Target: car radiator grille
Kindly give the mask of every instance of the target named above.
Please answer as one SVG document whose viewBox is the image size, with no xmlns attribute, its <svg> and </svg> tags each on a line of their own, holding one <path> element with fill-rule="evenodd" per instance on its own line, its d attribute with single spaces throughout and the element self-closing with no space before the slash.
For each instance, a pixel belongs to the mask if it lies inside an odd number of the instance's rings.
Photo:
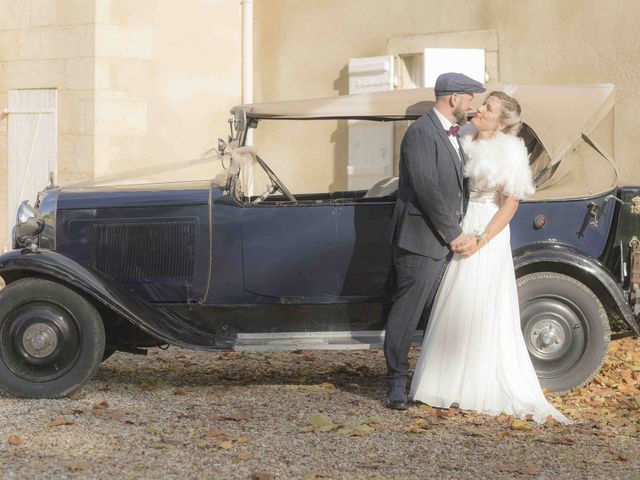
<svg viewBox="0 0 640 480">
<path fill-rule="evenodd" d="M 165 278 L 190 278 L 193 274 L 195 254 L 195 241 L 196 219 L 163 220 L 94 224 L 95 249 L 94 268 L 115 279 L 137 281 Z"/>
</svg>

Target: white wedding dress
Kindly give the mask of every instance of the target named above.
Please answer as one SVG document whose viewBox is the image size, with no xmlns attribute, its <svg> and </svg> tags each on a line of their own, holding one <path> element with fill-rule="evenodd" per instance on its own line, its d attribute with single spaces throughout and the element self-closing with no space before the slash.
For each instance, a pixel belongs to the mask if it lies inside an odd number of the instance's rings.
<svg viewBox="0 0 640 480">
<path fill-rule="evenodd" d="M 448 266 L 434 302 L 410 390 L 409 398 L 437 407 L 448 408 L 455 402 L 462 409 L 497 415 L 504 413 L 521 418 L 531 414 L 536 422 L 541 423 L 550 415 L 559 422 L 571 422 L 550 404 L 545 398 L 528 353 L 521 330 L 516 283 L 510 244 L 510 233 L 508 225 L 476 253 L 468 258 L 455 254 Z M 465 176 L 469 177 L 470 202 L 461 226 L 465 233 L 479 232 L 485 228 L 499 208 L 500 192 L 521 199 L 534 192 L 524 143 L 517 137 L 500 133 L 490 140 L 472 141 L 470 137 L 461 138 L 461 142 L 468 159 L 465 168 Z"/>
</svg>

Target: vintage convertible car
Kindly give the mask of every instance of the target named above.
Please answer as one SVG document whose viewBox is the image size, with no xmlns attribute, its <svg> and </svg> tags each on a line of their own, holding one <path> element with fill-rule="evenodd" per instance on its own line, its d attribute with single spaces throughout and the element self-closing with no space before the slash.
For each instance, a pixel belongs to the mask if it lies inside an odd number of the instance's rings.
<svg viewBox="0 0 640 480">
<path fill-rule="evenodd" d="M 364 190 L 293 195 L 257 153 L 243 145 L 252 128 L 284 120 L 333 122 L 329 130 L 348 119 L 393 122 L 399 131 L 434 105 L 432 89 L 415 89 L 312 100 L 236 106 L 233 111 L 231 143 L 219 142 L 220 157 L 227 168 L 226 179 L 201 182 L 79 187 L 47 187 L 32 208 L 26 201 L 18 209 L 14 237 L 15 249 L 0 256 L 0 274 L 7 285 L 0 293 L 0 390 L 23 397 L 56 397 L 70 394 L 87 382 L 102 361 L 117 350 L 141 354 L 147 347 L 171 345 L 214 351 L 377 348 L 382 345 L 385 317 L 393 297 L 393 278 L 388 227 L 396 196 L 393 177 Z M 521 134 L 528 147 L 538 193 L 522 203 L 512 224 L 512 250 L 518 281 L 523 334 L 542 385 L 553 391 L 564 391 L 589 382 L 603 364 L 611 338 L 638 334 L 640 263 L 638 253 L 640 187 L 619 186 L 613 159 L 613 122 L 614 88 L 609 85 L 572 87 L 511 86 L 523 107 L 525 126 Z M 271 184 L 263 195 L 244 195 L 242 180 L 252 161 L 268 174 Z M 488 92 L 503 85 L 488 85 Z"/>
</svg>

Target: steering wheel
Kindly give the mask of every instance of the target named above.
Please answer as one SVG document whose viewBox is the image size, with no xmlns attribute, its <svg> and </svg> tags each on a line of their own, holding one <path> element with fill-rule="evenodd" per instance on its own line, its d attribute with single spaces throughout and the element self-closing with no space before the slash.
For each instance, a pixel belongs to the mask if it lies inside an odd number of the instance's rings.
<svg viewBox="0 0 640 480">
<path fill-rule="evenodd" d="M 282 182 L 271 169 L 260 157 L 261 156 L 256 155 L 256 159 L 257 161 L 268 176 L 272 184 L 272 188 L 270 188 L 255 202 L 261 201 L 265 199 L 271 194 L 277 190 L 279 190 L 291 201 L 296 201 L 296 199 Z"/>
</svg>

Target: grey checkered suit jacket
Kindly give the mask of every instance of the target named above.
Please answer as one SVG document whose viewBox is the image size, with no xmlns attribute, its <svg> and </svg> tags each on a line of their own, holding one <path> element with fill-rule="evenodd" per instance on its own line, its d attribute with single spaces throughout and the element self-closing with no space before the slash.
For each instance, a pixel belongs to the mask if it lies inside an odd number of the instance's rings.
<svg viewBox="0 0 640 480">
<path fill-rule="evenodd" d="M 408 129 L 402 141 L 399 174 L 398 197 L 392 219 L 393 243 L 403 249 L 421 255 L 437 259 L 442 258 L 449 253 L 448 243 L 463 233 L 460 226 L 468 201 L 468 191 L 463 175 L 464 153 L 462 163 L 458 158 L 457 154 L 435 112 L 431 110 L 413 123 Z"/>
</svg>

